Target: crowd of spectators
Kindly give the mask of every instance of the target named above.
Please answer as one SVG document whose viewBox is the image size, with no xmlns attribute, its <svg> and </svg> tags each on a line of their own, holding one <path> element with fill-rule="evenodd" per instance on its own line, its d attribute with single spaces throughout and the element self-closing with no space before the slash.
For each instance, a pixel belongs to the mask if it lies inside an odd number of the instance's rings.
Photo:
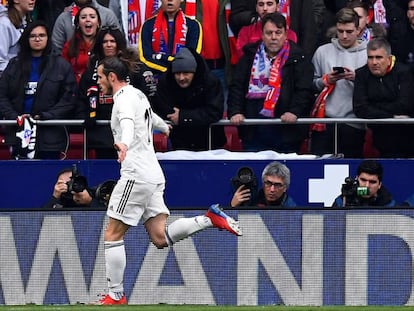
<svg viewBox="0 0 414 311">
<path fill-rule="evenodd" d="M 94 150 L 96 158 L 116 158 L 109 127 L 95 124 L 97 120 L 110 120 L 112 105 L 110 96 L 102 95 L 96 82 L 96 67 L 105 57 L 127 55 L 140 63 L 138 73 L 131 73 L 129 82 L 146 94 L 155 113 L 172 123 L 173 128 L 168 149 L 202 150 L 225 147 L 226 139 L 221 126 L 213 127 L 213 141 L 209 141 L 209 124 L 229 118 L 233 129 L 237 128 L 244 151 L 272 150 L 282 153 L 310 153 L 318 155 L 337 153 L 347 158 L 363 158 L 367 137 L 373 136 L 373 147 L 381 158 L 412 157 L 411 124 L 381 125 L 354 123 L 340 123 L 337 129 L 332 123 L 298 124 L 297 118 L 375 118 L 406 119 L 414 116 L 414 103 L 410 102 L 413 79 L 414 48 L 413 44 L 414 0 L 338 0 L 334 1 L 312 0 L 223 0 L 201 1 L 168 0 L 134 1 L 112 0 L 107 1 L 87 0 L 62 1 L 9 0 L 0 5 L 0 118 L 8 120 L 18 118 L 20 123 L 6 130 L 15 159 L 26 157 L 17 152 L 29 137 L 35 152 L 35 158 L 63 158 L 70 144 L 68 132 L 80 130 L 66 127 L 44 129 L 37 127 L 37 132 L 19 140 L 22 120 L 29 119 L 34 123 L 38 120 L 75 119 L 85 120 L 88 149 Z M 244 120 L 250 119 L 279 120 L 282 124 L 243 126 Z M 185 67 L 178 59 L 174 66 L 175 57 L 185 46 Z M 59 66 L 59 70 L 48 71 L 49 66 Z M 38 28 L 27 28 L 33 21 Z M 33 53 L 38 47 L 43 46 L 40 53 Z"/>
</svg>

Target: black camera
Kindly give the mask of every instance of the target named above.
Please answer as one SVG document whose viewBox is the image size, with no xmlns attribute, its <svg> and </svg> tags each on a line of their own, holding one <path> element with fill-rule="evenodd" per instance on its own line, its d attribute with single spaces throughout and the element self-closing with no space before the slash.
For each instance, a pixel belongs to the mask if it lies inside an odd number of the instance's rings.
<svg viewBox="0 0 414 311">
<path fill-rule="evenodd" d="M 357 179 L 355 178 L 348 177 L 344 179 L 346 180 L 345 181 L 343 185 L 342 183 L 341 194 L 343 198 L 343 206 L 356 206 L 361 205 L 361 201 L 360 199 L 361 197 L 369 195 L 369 191 L 368 187 L 360 187 Z"/>
<path fill-rule="evenodd" d="M 108 205 L 110 197 L 114 188 L 116 184 L 116 181 L 112 180 L 107 180 L 98 185 L 95 190 L 95 198 L 99 200 L 101 202 L 106 206 Z"/>
<path fill-rule="evenodd" d="M 243 203 L 242 205 L 246 205 L 247 206 L 251 205 L 252 200 L 257 194 L 258 189 L 257 184 L 257 179 L 252 169 L 248 167 L 241 167 L 237 172 L 236 176 L 234 176 L 231 180 L 232 185 L 235 191 L 241 186 L 243 185 L 245 189 L 249 189 L 251 194 L 251 197 L 249 201 Z"/>
<path fill-rule="evenodd" d="M 85 190 L 88 186 L 87 182 L 86 177 L 83 176 L 79 174 L 76 164 L 73 164 L 72 169 L 72 175 L 70 179 L 67 183 L 68 188 L 67 191 L 69 193 L 76 192 L 74 193 L 79 193 Z"/>
</svg>

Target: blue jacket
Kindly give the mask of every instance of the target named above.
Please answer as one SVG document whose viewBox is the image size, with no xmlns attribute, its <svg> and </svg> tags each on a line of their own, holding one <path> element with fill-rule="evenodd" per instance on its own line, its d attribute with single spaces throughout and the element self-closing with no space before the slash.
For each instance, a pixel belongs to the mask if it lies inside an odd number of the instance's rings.
<svg viewBox="0 0 414 311">
<path fill-rule="evenodd" d="M 365 199 L 361 197 L 356 197 L 355 199 L 357 204 L 350 205 L 346 204 L 346 206 L 367 207 L 371 206 L 374 207 L 393 207 L 397 205 L 395 200 L 392 197 L 391 193 L 383 186 L 378 190 L 376 197 Z M 343 207 L 343 202 L 344 202 L 342 194 L 335 199 L 335 200 L 332 206 L 333 207 Z"/>
<path fill-rule="evenodd" d="M 171 46 L 173 42 L 174 36 L 170 34 L 168 45 L 169 52 L 166 54 L 160 54 L 159 51 L 154 51 L 152 45 L 154 23 L 157 15 L 156 15 L 145 21 L 142 27 L 138 45 L 138 49 L 140 60 L 151 69 L 154 69 L 160 72 L 164 72 L 167 70 L 168 62 L 173 60 L 172 50 Z M 197 53 L 201 53 L 202 41 L 202 29 L 200 24 L 197 20 L 186 17 L 187 32 L 186 41 L 186 47 L 191 48 L 197 51 Z"/>
</svg>

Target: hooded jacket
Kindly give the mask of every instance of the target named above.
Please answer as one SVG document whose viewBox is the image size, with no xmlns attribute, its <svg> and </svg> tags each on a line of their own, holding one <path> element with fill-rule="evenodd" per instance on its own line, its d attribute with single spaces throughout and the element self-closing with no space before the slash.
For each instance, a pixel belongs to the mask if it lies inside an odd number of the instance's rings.
<svg viewBox="0 0 414 311">
<path fill-rule="evenodd" d="M 18 29 L 13 25 L 8 16 L 8 11 L 6 7 L 0 4 L 0 34 L 1 32 L 0 41 L 0 73 L 4 71 L 10 59 L 16 56 L 19 50 L 19 46 L 18 42 L 20 38 L 22 32 L 26 23 L 24 18 L 21 28 Z"/>
<path fill-rule="evenodd" d="M 170 136 L 173 149 L 202 150 L 208 150 L 208 134 L 209 124 L 219 121 L 223 117 L 224 103 L 224 97 L 222 88 L 220 82 L 209 70 L 203 58 L 193 50 L 189 49 L 195 58 L 197 63 L 197 68 L 191 85 L 187 88 L 181 88 L 175 81 L 174 75 L 171 71 L 171 62 L 166 73 L 161 77 L 153 104 L 154 111 L 163 119 L 168 119 L 167 115 L 173 113 L 175 107 L 180 108 L 179 117 L 179 124 L 172 129 Z M 222 148 L 225 142 L 224 130 L 222 126 L 214 126 L 212 132 L 213 148 Z"/>
</svg>

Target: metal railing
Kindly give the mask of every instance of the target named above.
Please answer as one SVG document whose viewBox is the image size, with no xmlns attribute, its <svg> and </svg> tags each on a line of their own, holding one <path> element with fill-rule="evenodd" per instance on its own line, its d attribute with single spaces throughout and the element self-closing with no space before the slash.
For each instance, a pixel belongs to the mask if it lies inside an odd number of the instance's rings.
<svg viewBox="0 0 414 311">
<path fill-rule="evenodd" d="M 389 124 L 387 125 L 396 124 L 414 124 L 414 118 L 410 118 L 400 119 L 396 118 L 378 119 L 345 118 L 298 118 L 296 123 L 287 123 L 283 122 L 279 119 L 246 119 L 238 126 L 267 125 L 291 125 L 320 123 L 329 124 L 334 124 L 334 132 L 335 138 L 334 149 L 334 153 L 337 154 L 338 148 L 337 144 L 338 124 Z M 36 120 L 35 123 L 40 126 L 54 126 L 58 125 L 63 126 L 83 126 L 85 120 Z M 209 148 L 211 151 L 212 141 L 212 128 L 215 126 L 235 126 L 228 120 L 223 120 L 210 124 L 209 129 Z M 86 141 L 87 128 L 83 128 L 83 159 L 87 159 L 87 139 Z M 7 126 L 16 125 L 16 120 L 0 120 L 0 126 Z M 97 120 L 97 125 L 106 125 L 110 124 L 110 120 Z"/>
<path fill-rule="evenodd" d="M 405 124 L 414 124 L 414 118 L 397 118 L 375 119 L 347 118 L 298 118 L 296 123 L 289 123 L 283 122 L 279 119 L 245 119 L 239 126 L 266 125 L 287 125 L 310 124 L 319 123 L 330 124 L 334 124 L 334 148 L 333 153 L 336 154 L 338 153 L 338 124 Z M 217 126 L 235 126 L 228 120 L 221 120 L 217 122 L 210 124 L 209 131 L 209 148 L 211 151 L 212 141 L 212 127 Z"/>
</svg>

